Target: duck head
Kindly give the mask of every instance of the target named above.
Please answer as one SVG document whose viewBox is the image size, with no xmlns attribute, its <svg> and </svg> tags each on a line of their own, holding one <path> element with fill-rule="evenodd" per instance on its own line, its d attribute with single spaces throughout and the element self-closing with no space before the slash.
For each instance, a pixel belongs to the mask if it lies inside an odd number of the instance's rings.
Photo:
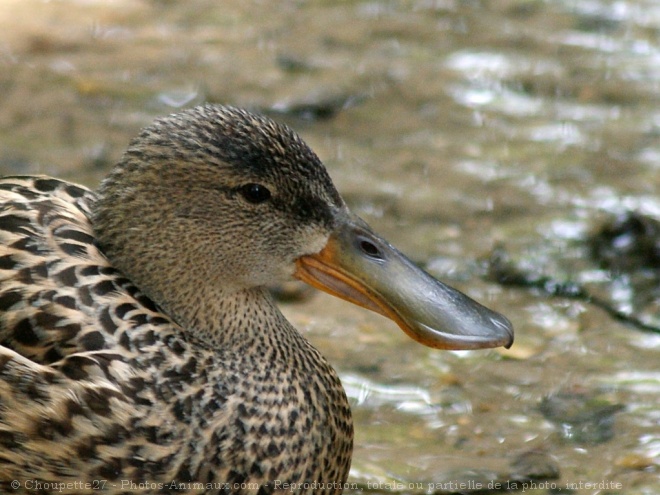
<svg viewBox="0 0 660 495">
<path fill-rule="evenodd" d="M 93 213 L 94 230 L 107 257 L 184 328 L 211 326 L 213 302 L 295 277 L 315 287 L 392 319 L 412 338 L 430 347 L 449 349 L 472 349 L 512 345 L 513 328 L 507 319 L 427 274 L 372 230 L 365 222 L 350 212 L 333 185 L 321 161 L 293 131 L 262 116 L 229 107 L 206 105 L 157 120 L 133 140 L 121 161 L 101 185 Z"/>
</svg>

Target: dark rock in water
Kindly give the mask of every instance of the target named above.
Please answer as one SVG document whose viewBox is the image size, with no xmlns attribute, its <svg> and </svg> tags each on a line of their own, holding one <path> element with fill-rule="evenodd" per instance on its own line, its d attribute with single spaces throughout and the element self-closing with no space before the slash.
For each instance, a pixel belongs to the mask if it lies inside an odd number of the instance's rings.
<svg viewBox="0 0 660 495">
<path fill-rule="evenodd" d="M 569 392 L 561 392 L 545 397 L 541 402 L 539 408 L 544 417 L 559 427 L 560 435 L 566 440 L 577 443 L 586 444 L 596 444 L 606 442 L 614 436 L 614 415 L 624 409 L 623 405 L 610 402 L 606 399 L 583 392 Z"/>
<path fill-rule="evenodd" d="M 277 66 L 284 71 L 290 73 L 307 73 L 317 71 L 318 67 L 313 63 L 303 58 L 290 54 L 281 54 L 276 57 Z"/>
<path fill-rule="evenodd" d="M 512 460 L 509 472 L 497 472 L 479 467 L 454 470 L 436 474 L 434 479 L 423 483 L 416 484 L 417 489 L 425 488 L 427 493 L 434 495 L 494 495 L 499 493 L 543 489 L 553 486 L 547 480 L 558 479 L 560 471 L 558 465 L 550 455 L 541 450 L 529 450 L 518 455 Z M 399 493 L 409 493 L 404 491 Z"/>
<path fill-rule="evenodd" d="M 557 462 L 551 457 L 553 456 L 542 450 L 537 449 L 526 451 L 517 455 L 511 463 L 511 479 L 516 480 L 530 480 L 553 479 L 558 479 L 560 475 L 560 469 Z"/>
<path fill-rule="evenodd" d="M 362 94 L 356 94 L 354 95 L 324 95 L 312 100 L 277 104 L 269 109 L 263 109 L 264 113 L 290 116 L 309 121 L 317 121 L 328 120 L 336 116 L 340 111 L 357 105 L 366 99 L 366 95 Z"/>
<path fill-rule="evenodd" d="M 660 221 L 636 212 L 627 212 L 614 218 L 603 226 L 588 239 L 591 254 L 595 262 L 602 268 L 609 271 L 612 279 L 620 289 L 627 287 L 627 291 L 618 291 L 619 295 L 629 293 L 628 299 L 618 301 L 619 306 L 629 306 L 637 319 L 654 322 L 657 312 L 657 302 L 660 295 Z"/>
<path fill-rule="evenodd" d="M 598 232 L 591 237 L 589 241 L 592 255 L 594 259 L 600 266 L 617 274 L 629 272 L 641 269 L 650 269 L 660 272 L 660 222 L 654 219 L 635 212 L 625 212 L 600 228 Z"/>
</svg>

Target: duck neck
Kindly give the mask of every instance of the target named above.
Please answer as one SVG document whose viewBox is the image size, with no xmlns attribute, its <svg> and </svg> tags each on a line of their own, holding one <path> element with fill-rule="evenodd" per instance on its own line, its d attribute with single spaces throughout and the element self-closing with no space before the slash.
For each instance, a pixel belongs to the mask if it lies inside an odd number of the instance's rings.
<svg viewBox="0 0 660 495">
<path fill-rule="evenodd" d="M 246 349 L 266 340 L 298 340 L 302 337 L 290 324 L 279 310 L 268 290 L 258 287 L 227 292 L 219 289 L 199 287 L 184 300 L 186 304 L 178 304 L 174 301 L 164 302 L 163 308 L 186 332 L 193 335 L 213 348 L 232 349 Z"/>
</svg>

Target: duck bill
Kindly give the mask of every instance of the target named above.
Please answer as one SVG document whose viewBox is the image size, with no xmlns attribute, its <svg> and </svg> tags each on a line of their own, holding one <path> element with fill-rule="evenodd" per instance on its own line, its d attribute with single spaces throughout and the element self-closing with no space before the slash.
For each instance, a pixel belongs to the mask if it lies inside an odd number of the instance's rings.
<svg viewBox="0 0 660 495">
<path fill-rule="evenodd" d="M 321 251 L 315 254 L 302 256 L 297 261 L 295 277 L 319 289 L 385 316 L 397 323 L 411 338 L 429 347 L 454 350 L 488 348 L 502 346 L 509 348 L 513 342 L 513 328 L 507 318 L 483 306 L 459 291 L 442 283 L 417 266 L 387 242 L 372 231 L 365 222 L 356 217 L 347 217 L 340 222 Z"/>
</svg>

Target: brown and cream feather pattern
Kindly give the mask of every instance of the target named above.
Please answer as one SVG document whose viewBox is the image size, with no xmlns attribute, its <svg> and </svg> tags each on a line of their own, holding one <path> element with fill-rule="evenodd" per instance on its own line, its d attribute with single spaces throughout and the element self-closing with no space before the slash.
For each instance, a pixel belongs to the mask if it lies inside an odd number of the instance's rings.
<svg viewBox="0 0 660 495">
<path fill-rule="evenodd" d="M 352 442 L 352 426 L 346 397 L 334 371 L 312 346 L 284 319 L 263 289 L 245 290 L 226 301 L 215 301 L 220 326 L 254 328 L 253 334 L 246 332 L 236 344 L 214 347 L 177 324 L 110 263 L 99 248 L 90 215 L 97 195 L 86 188 L 47 177 L 10 177 L 0 180 L 0 470 L 0 481 L 33 479 L 48 482 L 106 480 L 105 489 L 114 492 L 129 492 L 121 481 L 172 482 L 198 481 L 237 484 L 248 481 L 262 485 L 259 489 L 208 489 L 208 493 L 271 493 L 275 482 L 325 481 L 342 482 L 347 478 Z"/>
</svg>

